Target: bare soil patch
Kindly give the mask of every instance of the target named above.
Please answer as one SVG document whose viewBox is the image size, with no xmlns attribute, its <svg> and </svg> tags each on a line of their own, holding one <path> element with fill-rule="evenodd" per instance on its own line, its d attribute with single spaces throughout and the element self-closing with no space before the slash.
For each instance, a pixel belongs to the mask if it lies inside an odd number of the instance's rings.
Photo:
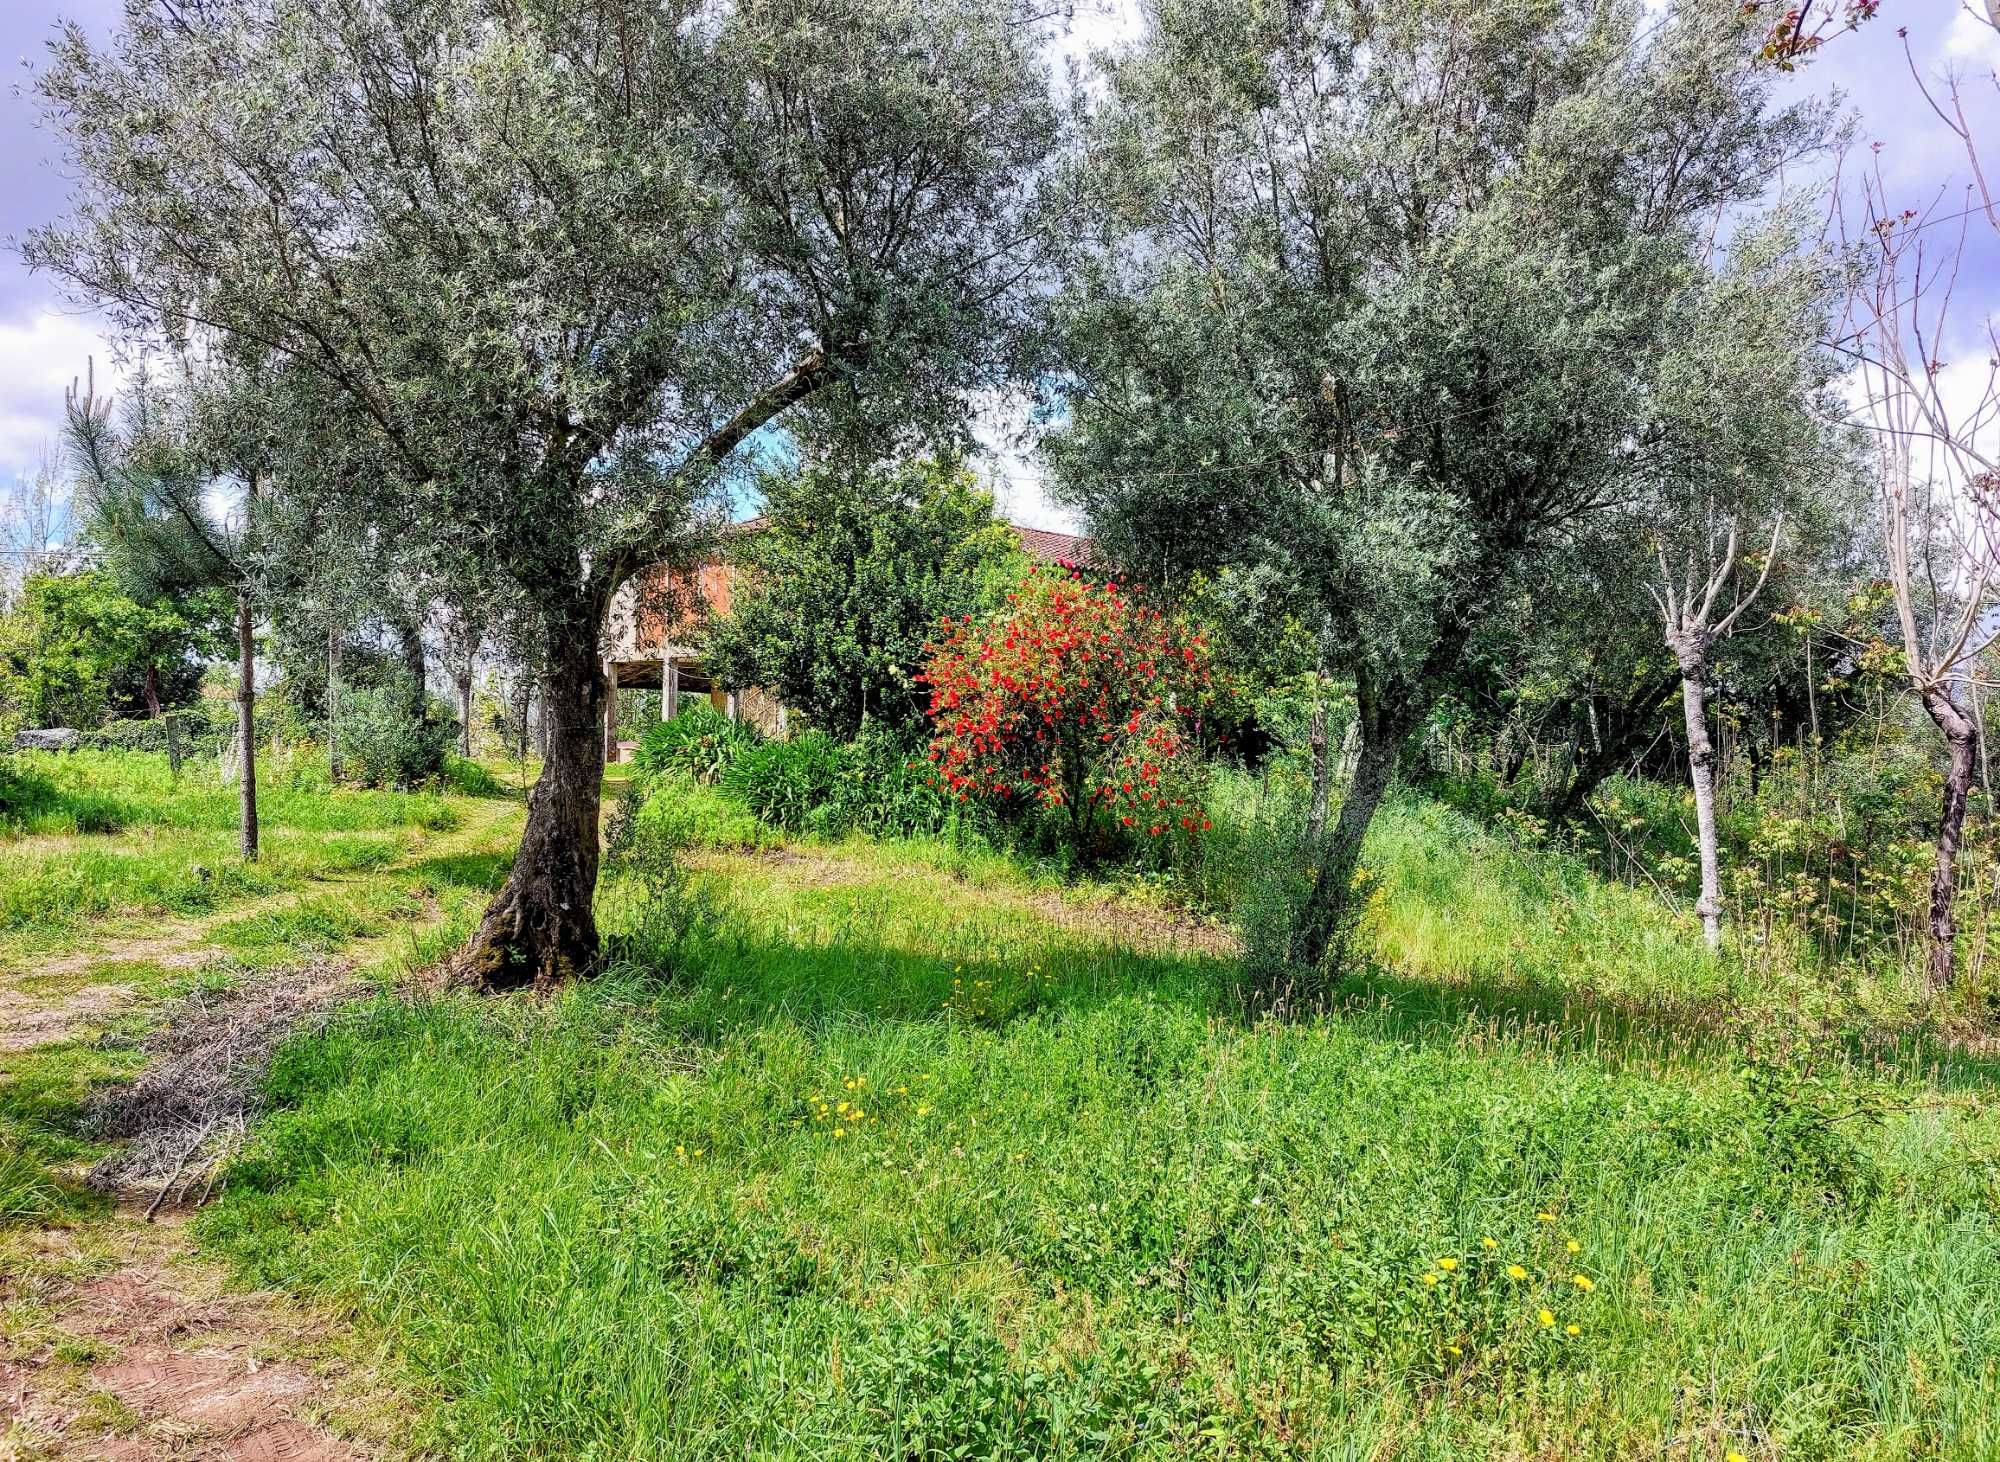
<svg viewBox="0 0 2000 1462">
<path fill-rule="evenodd" d="M 37 1312 L 46 1319 L 35 1340 L 0 1362 L 0 1408 L 12 1426 L 0 1435 L 0 1457 L 105 1458 L 125 1462 L 177 1459 L 223 1462 L 361 1462 L 374 1452 L 327 1425 L 358 1378 L 329 1356 L 320 1325 L 271 1295 L 222 1293 L 217 1275 L 180 1257 L 176 1224 L 146 1224 L 136 1208 L 126 1208 L 114 1222 L 126 1256 L 117 1269 L 76 1283 L 43 1279 L 32 1284 Z M 57 1230 L 42 1237 L 51 1272 L 60 1272 L 70 1238 Z"/>
</svg>

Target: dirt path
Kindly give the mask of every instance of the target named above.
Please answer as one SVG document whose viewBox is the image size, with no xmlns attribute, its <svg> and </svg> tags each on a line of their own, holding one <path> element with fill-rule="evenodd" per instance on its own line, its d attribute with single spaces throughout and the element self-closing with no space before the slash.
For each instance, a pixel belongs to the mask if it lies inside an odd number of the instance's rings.
<svg viewBox="0 0 2000 1462">
<path fill-rule="evenodd" d="M 228 1293 L 222 1268 L 192 1255 L 182 1218 L 169 1210 L 147 1221 L 148 1194 L 140 1194 L 113 1210 L 27 1227 L 0 1225 L 0 1462 L 40 1459 L 233 1459 L 237 1462 L 348 1462 L 401 1453 L 396 1429 L 404 1420 L 380 1379 L 355 1363 L 338 1324 L 273 1295 Z M 226 953 L 214 936 L 227 923 L 285 910 L 345 885 L 358 887 L 406 873 L 421 862 L 482 851 L 501 842 L 501 825 L 520 814 L 517 802 L 472 803 L 459 827 L 413 846 L 392 864 L 313 880 L 306 887 L 237 903 L 198 919 L 164 921 L 140 931 L 125 925 L 55 959 L 21 959 L 0 969 L 0 1084 L 8 1080 L 6 1059 L 95 1035 L 157 994 L 162 972 L 195 970 Z M 439 916 L 434 904 L 423 917 L 348 943 L 320 971 L 328 979 L 389 955 L 412 927 Z"/>
<path fill-rule="evenodd" d="M 472 803 L 461 825 L 434 839 L 420 842 L 397 859 L 374 869 L 326 874 L 301 887 L 231 904 L 199 918 L 163 919 L 148 923 L 142 931 L 102 938 L 56 956 L 18 956 L 0 964 L 0 1056 L 78 1038 L 99 1030 L 138 999 L 139 985 L 120 977 L 121 968 L 143 967 L 152 975 L 196 970 L 228 953 L 213 941 L 214 930 L 241 920 L 288 911 L 343 886 L 359 886 L 409 870 L 420 862 L 481 850 L 500 824 L 519 814 L 519 804 L 496 799 Z M 386 944 L 384 939 L 350 941 L 343 951 L 349 958 L 365 959 L 371 945 Z"/>
<path fill-rule="evenodd" d="M 145 1222 L 135 1208 L 81 1229 L 49 1229 L 26 1236 L 21 1273 L 0 1278 L 0 1295 L 15 1339 L 0 1367 L 0 1458 L 229 1459 L 233 1462 L 357 1462 L 379 1454 L 368 1442 L 342 1439 L 382 1433 L 388 1412 L 372 1399 L 371 1377 L 338 1357 L 323 1321 L 272 1295 L 225 1293 L 215 1270 L 189 1260 L 178 1221 Z"/>
</svg>

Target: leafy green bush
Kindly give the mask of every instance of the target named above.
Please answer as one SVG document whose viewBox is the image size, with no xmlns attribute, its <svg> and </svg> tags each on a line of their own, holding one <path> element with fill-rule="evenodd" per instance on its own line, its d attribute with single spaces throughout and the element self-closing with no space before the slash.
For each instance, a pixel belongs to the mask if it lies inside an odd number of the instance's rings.
<svg viewBox="0 0 2000 1462">
<path fill-rule="evenodd" d="M 841 831 L 855 830 L 878 836 L 903 836 L 940 833 L 961 811 L 937 781 L 931 767 L 905 741 L 884 729 L 870 729 L 840 748 L 833 800 L 826 817 Z"/>
<path fill-rule="evenodd" d="M 82 734 L 78 745 L 95 750 L 167 753 L 171 742 L 183 756 L 214 755 L 229 738 L 233 727 L 233 709 L 217 702 L 230 712 L 226 717 L 209 712 L 208 703 L 186 710 L 169 712 L 158 718 L 113 720 Z"/>
<path fill-rule="evenodd" d="M 721 776 L 721 787 L 766 822 L 786 832 L 828 831 L 825 814 L 832 803 L 842 770 L 841 746 L 823 732 L 806 731 L 789 740 L 765 742 L 743 750 Z"/>
<path fill-rule="evenodd" d="M 453 728 L 447 720 L 434 714 L 428 704 L 422 715 L 411 714 L 411 699 L 405 687 L 382 686 L 345 689 L 341 693 L 340 746 L 345 772 L 365 786 L 407 787 L 433 779 L 444 770 L 446 753 Z"/>
<path fill-rule="evenodd" d="M 737 756 L 722 777 L 720 787 L 768 824 L 784 832 L 835 836 L 856 831 L 884 837 L 936 834 L 955 824 L 964 813 L 936 783 L 930 767 L 901 738 L 885 728 L 871 728 L 852 742 L 841 743 L 819 731 L 808 731 L 788 741 L 755 744 Z"/>
<path fill-rule="evenodd" d="M 748 723 L 734 722 L 707 705 L 697 705 L 668 720 L 654 722 L 644 733 L 633 761 L 642 773 L 676 772 L 684 774 L 704 785 L 716 784 L 739 755 L 762 742 L 759 733 Z"/>
</svg>

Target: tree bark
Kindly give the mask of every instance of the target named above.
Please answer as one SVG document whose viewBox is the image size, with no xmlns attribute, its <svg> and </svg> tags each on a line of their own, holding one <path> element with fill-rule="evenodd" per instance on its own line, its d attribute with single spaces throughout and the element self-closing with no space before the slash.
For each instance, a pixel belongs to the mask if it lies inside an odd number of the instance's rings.
<svg viewBox="0 0 2000 1462">
<path fill-rule="evenodd" d="M 1328 807 L 1331 776 L 1330 755 L 1327 732 L 1327 717 L 1324 701 L 1317 689 L 1309 726 L 1309 742 L 1311 775 L 1307 829 L 1308 846 L 1316 847 L 1323 836 Z"/>
<path fill-rule="evenodd" d="M 599 810 L 604 766 L 604 717 L 610 691 L 597 652 L 596 615 L 578 613 L 552 648 L 541 686 L 545 745 L 543 770 L 529 798 L 526 823 L 513 868 L 460 959 L 459 980 L 490 993 L 530 986 L 541 991 L 593 971 L 600 951 L 593 904 L 600 856 Z"/>
<path fill-rule="evenodd" d="M 1928 923 L 1929 945 L 1926 970 L 1926 989 L 1933 995 L 1947 990 L 1953 982 L 1955 967 L 1955 865 L 1961 843 L 1970 787 L 1973 779 L 1978 740 L 1975 726 L 1958 706 L 1948 687 L 1939 685 L 1925 692 L 1922 698 L 1926 710 L 1947 740 L 1949 762 L 1943 790 L 1940 827 L 1937 835 L 1930 894 Z"/>
<path fill-rule="evenodd" d="M 1373 734 L 1364 726 L 1354 764 L 1354 770 L 1331 833 L 1314 852 L 1317 867 L 1299 922 L 1294 951 L 1301 966 L 1317 972 L 1331 954 L 1337 962 L 1345 960 L 1355 914 L 1353 883 L 1369 826 L 1388 788 L 1395 769 L 1401 736 L 1383 729 Z"/>
<path fill-rule="evenodd" d="M 329 625 L 328 638 L 327 720 L 328 763 L 330 780 L 338 784 L 342 775 L 342 765 L 339 747 L 338 728 L 340 690 L 338 670 L 339 636 L 335 628 Z"/>
<path fill-rule="evenodd" d="M 405 619 L 396 624 L 408 694 L 408 713 L 413 720 L 422 720 L 426 711 L 428 666 L 420 619 Z"/>
<path fill-rule="evenodd" d="M 156 720 L 160 719 L 163 713 L 161 701 L 158 666 L 149 662 L 145 668 L 143 683 L 143 693 L 149 719 Z"/>
<path fill-rule="evenodd" d="M 1704 941 L 1711 954 L 1721 947 L 1721 901 L 1714 776 L 1714 753 L 1706 722 L 1705 701 L 1706 671 L 1706 645 L 1697 637 L 1680 637 L 1672 647 L 1681 671 L 1682 700 L 1689 753 L 1689 777 L 1696 806 L 1698 852 L 1701 886 L 1696 912 L 1701 921 Z"/>
<path fill-rule="evenodd" d="M 245 861 L 257 861 L 259 854 L 259 833 L 255 765 L 256 752 L 254 638 L 250 602 L 247 593 L 238 592 L 237 629 L 239 658 L 238 731 L 241 753 L 240 776 L 240 852 Z"/>
<path fill-rule="evenodd" d="M 473 672 L 469 664 L 457 678 L 457 686 L 461 722 L 460 751 L 463 758 L 470 759 L 472 752 Z"/>
</svg>

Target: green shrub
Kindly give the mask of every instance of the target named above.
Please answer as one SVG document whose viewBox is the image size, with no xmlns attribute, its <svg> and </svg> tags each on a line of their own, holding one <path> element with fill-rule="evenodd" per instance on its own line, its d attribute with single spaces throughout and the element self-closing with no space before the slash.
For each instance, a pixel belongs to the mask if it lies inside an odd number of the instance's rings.
<svg viewBox="0 0 2000 1462">
<path fill-rule="evenodd" d="M 840 747 L 833 801 L 826 815 L 839 831 L 854 830 L 877 836 L 907 836 L 941 833 L 959 811 L 954 799 L 948 798 L 928 763 L 905 741 L 885 729 L 867 729 L 854 741 Z"/>
<path fill-rule="evenodd" d="M 827 831 L 825 814 L 832 802 L 842 767 L 839 744 L 822 732 L 808 730 L 789 740 L 766 742 L 743 751 L 722 776 L 721 786 L 767 823 L 786 832 Z"/>
<path fill-rule="evenodd" d="M 884 837 L 938 834 L 959 823 L 967 814 L 937 784 L 930 768 L 907 743 L 886 728 L 870 728 L 853 742 L 841 743 L 819 731 L 807 731 L 789 741 L 758 743 L 738 755 L 721 778 L 721 789 L 773 827 L 785 832 L 835 836 L 854 831 Z"/>
<path fill-rule="evenodd" d="M 668 720 L 654 722 L 644 733 L 633 761 L 642 773 L 681 773 L 704 785 L 715 785 L 741 753 L 762 742 L 757 730 L 747 723 L 731 721 L 708 705 L 697 705 Z"/>
<path fill-rule="evenodd" d="M 215 755 L 230 738 L 233 728 L 233 708 L 227 716 L 212 714 L 206 702 L 192 709 L 169 712 L 158 718 L 114 720 L 80 735 L 80 747 L 109 751 L 138 751 L 166 754 L 171 742 L 183 756 Z M 229 710 L 225 703 L 212 703 Z"/>
<path fill-rule="evenodd" d="M 342 689 L 338 731 L 344 771 L 364 786 L 410 787 L 442 774 L 453 725 L 427 705 L 422 715 L 413 715 L 407 686 L 380 686 Z"/>
</svg>

